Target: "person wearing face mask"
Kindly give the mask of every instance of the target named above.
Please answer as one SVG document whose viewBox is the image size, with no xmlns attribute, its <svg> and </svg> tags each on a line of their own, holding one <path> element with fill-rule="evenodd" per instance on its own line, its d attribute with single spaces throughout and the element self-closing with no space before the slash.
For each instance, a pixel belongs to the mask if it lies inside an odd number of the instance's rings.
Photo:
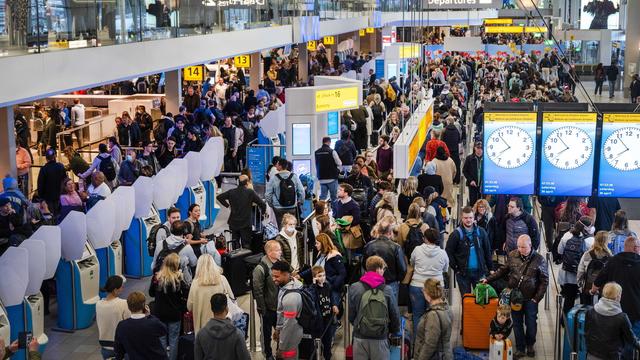
<svg viewBox="0 0 640 360">
<path fill-rule="evenodd" d="M 563 311 L 566 315 L 574 305 L 575 300 L 579 293 L 577 282 L 577 273 L 580 260 L 585 252 L 593 246 L 595 229 L 592 225 L 591 219 L 587 216 L 583 216 L 574 224 L 571 230 L 564 234 L 558 246 L 558 253 L 562 258 L 562 266 L 559 272 L 558 282 L 561 286 L 564 299 Z"/>
<path fill-rule="evenodd" d="M 282 229 L 275 239 L 280 243 L 282 250 L 282 259 L 287 261 L 287 263 L 291 264 L 291 268 L 295 271 L 299 270 L 304 263 L 304 242 L 302 234 L 296 230 L 297 220 L 295 216 L 287 213 L 282 216 Z"/>
<path fill-rule="evenodd" d="M 142 166 L 141 162 L 136 159 L 137 156 L 135 150 L 131 149 L 128 149 L 125 161 L 121 164 L 118 176 L 118 185 L 131 186 L 136 180 L 140 174 L 140 170 Z"/>
</svg>

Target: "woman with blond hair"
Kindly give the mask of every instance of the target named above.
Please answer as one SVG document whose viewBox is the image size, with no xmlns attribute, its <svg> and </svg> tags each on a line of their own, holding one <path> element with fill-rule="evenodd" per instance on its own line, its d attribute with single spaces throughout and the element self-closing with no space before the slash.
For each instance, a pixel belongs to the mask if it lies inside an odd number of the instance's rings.
<svg viewBox="0 0 640 360">
<path fill-rule="evenodd" d="M 442 282 L 434 278 L 429 278 L 424 283 L 423 293 L 426 300 L 430 303 L 429 309 L 422 317 L 418 324 L 415 338 L 414 353 L 414 359 L 419 360 L 441 359 L 448 360 L 453 359 L 450 341 L 452 330 L 452 324 L 453 316 L 448 304 L 444 298 L 444 290 Z"/>
<path fill-rule="evenodd" d="M 160 340 L 164 348 L 170 347 L 169 356 L 169 360 L 176 360 L 178 355 L 178 341 L 180 334 L 181 320 L 186 307 L 186 299 L 189 289 L 189 287 L 185 281 L 180 266 L 180 256 L 176 253 L 172 253 L 165 257 L 161 269 L 154 275 L 149 291 L 149 295 L 155 298 L 152 314 L 165 324 L 167 328 L 167 335 Z"/>
<path fill-rule="evenodd" d="M 496 230 L 496 220 L 493 215 L 491 208 L 487 200 L 483 199 L 479 199 L 473 206 L 476 224 L 487 232 L 488 238 L 493 250 L 496 250 L 498 245 L 494 243 L 495 236 Z"/>
<path fill-rule="evenodd" d="M 402 191 L 398 196 L 398 209 L 404 221 L 407 217 L 410 204 L 412 203 L 414 199 L 421 196 L 417 191 L 418 181 L 415 176 L 411 176 L 403 181 Z"/>
<path fill-rule="evenodd" d="M 394 207 L 395 200 L 393 192 L 389 191 L 389 192 L 384 193 L 381 200 L 376 204 L 374 218 L 376 219 L 376 223 L 385 217 L 390 216 L 395 217 L 395 205 Z"/>
<path fill-rule="evenodd" d="M 234 299 L 234 295 L 226 278 L 222 273 L 222 269 L 215 264 L 213 257 L 209 254 L 204 254 L 198 259 L 195 276 L 190 288 L 187 301 L 187 309 L 193 313 L 194 325 L 194 332 L 197 333 L 213 316 L 210 304 L 210 300 L 213 295 L 219 293 L 223 293 L 229 298 Z"/>
<path fill-rule="evenodd" d="M 592 247 L 587 251 L 585 251 L 580 260 L 577 271 L 577 284 L 580 290 L 580 295 L 581 303 L 585 305 L 593 305 L 593 297 L 590 293 L 593 283 L 599 272 L 613 255 L 608 247 L 609 239 L 608 231 L 600 231 L 596 233 Z"/>
</svg>

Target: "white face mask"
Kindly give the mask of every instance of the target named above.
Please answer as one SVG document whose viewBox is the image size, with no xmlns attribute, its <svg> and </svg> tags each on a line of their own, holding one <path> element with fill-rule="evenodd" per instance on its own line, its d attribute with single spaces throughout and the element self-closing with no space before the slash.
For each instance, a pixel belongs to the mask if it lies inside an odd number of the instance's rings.
<svg viewBox="0 0 640 360">
<path fill-rule="evenodd" d="M 425 207 L 420 207 L 420 212 L 423 213 L 427 210 L 426 209 Z"/>
<path fill-rule="evenodd" d="M 286 230 L 284 230 L 288 233 L 292 233 L 295 232 L 295 226 L 286 226 Z"/>
</svg>

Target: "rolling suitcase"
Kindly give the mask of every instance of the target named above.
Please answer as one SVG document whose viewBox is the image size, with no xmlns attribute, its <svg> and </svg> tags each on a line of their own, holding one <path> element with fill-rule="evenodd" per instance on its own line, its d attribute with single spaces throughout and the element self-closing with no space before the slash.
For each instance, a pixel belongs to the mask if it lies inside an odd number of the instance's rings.
<svg viewBox="0 0 640 360">
<path fill-rule="evenodd" d="M 405 319 L 401 317 L 401 336 L 392 336 L 390 340 L 390 347 L 389 345 L 390 353 L 389 360 L 410 360 L 410 354 L 411 344 L 406 336 L 405 323 Z"/>
<path fill-rule="evenodd" d="M 563 359 L 567 360 L 571 359 L 571 353 L 574 352 L 578 354 L 577 360 L 585 360 L 587 352 L 585 334 L 585 327 L 586 313 L 592 306 L 576 305 L 568 313 L 565 318 L 565 326 L 563 352 Z"/>
<path fill-rule="evenodd" d="M 498 298 L 492 298 L 487 305 L 475 304 L 476 297 L 472 294 L 464 294 L 462 301 L 462 324 L 463 346 L 468 349 L 481 350 L 485 350 L 489 349 L 489 336 L 490 324 L 496 313 L 498 304 Z"/>
<path fill-rule="evenodd" d="M 245 261 L 246 258 L 252 255 L 251 250 L 240 247 L 232 251 L 229 245 L 229 252 L 225 254 L 222 260 L 223 274 L 227 279 L 232 290 L 235 298 L 244 295 L 249 290 L 248 283 L 247 265 Z M 232 241 L 227 244 L 232 244 Z"/>
<path fill-rule="evenodd" d="M 180 337 L 178 341 L 178 360 L 194 360 L 194 351 L 195 337 L 194 333 L 190 333 Z"/>
<path fill-rule="evenodd" d="M 513 354 L 512 343 L 510 339 L 501 340 L 497 340 L 491 337 L 490 338 L 490 343 L 489 360 L 513 360 Z"/>
</svg>

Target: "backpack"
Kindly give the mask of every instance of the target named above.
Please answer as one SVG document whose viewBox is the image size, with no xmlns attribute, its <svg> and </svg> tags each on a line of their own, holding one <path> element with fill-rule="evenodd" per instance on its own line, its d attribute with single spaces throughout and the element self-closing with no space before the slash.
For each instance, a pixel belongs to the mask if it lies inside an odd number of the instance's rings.
<svg viewBox="0 0 640 360">
<path fill-rule="evenodd" d="M 387 87 L 386 92 L 386 96 L 387 100 L 391 101 L 395 101 L 396 99 L 396 95 L 397 95 L 395 90 L 391 84 L 390 83 Z"/>
<path fill-rule="evenodd" d="M 554 263 L 558 264 L 562 264 L 562 256 L 558 252 L 558 247 L 561 240 L 565 233 L 569 231 L 571 227 L 570 223 L 566 222 L 559 222 L 556 227 L 555 231 L 556 235 L 553 242 L 551 251 Z"/>
<path fill-rule="evenodd" d="M 409 226 L 409 232 L 406 240 L 404 244 L 404 249 L 405 255 L 410 259 L 411 255 L 415 248 L 423 244 L 424 242 L 424 236 L 421 230 L 422 223 L 416 224 L 418 225 Z"/>
<path fill-rule="evenodd" d="M 573 236 L 572 238 L 568 240 L 565 246 L 564 251 L 562 255 L 562 269 L 568 272 L 577 273 L 577 270 L 580 260 L 586 249 L 584 237 Z"/>
<path fill-rule="evenodd" d="M 155 274 L 161 269 L 163 263 L 165 258 L 172 253 L 174 253 L 179 254 L 179 253 L 186 245 L 186 243 L 183 243 L 177 247 L 173 249 L 169 249 L 166 240 L 164 240 L 162 245 L 162 249 L 158 255 L 155 261 L 155 265 L 152 273 Z"/>
<path fill-rule="evenodd" d="M 319 305 L 319 302 L 315 293 L 311 287 L 306 286 L 298 289 L 286 289 L 283 297 L 290 293 L 296 293 L 300 294 L 302 304 L 302 308 L 297 317 L 298 324 L 302 327 L 304 334 L 310 335 L 314 338 L 322 336 L 323 326 L 322 328 L 323 321 Z"/>
<path fill-rule="evenodd" d="M 276 177 L 280 180 L 279 185 L 279 195 L 278 200 L 279 204 L 283 207 L 293 207 L 296 203 L 296 188 L 295 184 L 292 179 L 294 175 L 291 172 L 287 178 L 283 178 L 280 174 L 276 174 Z"/>
<path fill-rule="evenodd" d="M 171 231 L 163 224 L 157 224 L 153 226 L 152 227 L 146 240 L 147 244 L 148 255 L 152 257 L 155 255 L 157 234 L 160 229 L 164 229 L 168 235 Z"/>
<path fill-rule="evenodd" d="M 361 216 L 364 215 L 365 219 L 367 217 L 368 207 L 368 205 L 367 190 L 362 188 L 354 188 L 351 196 L 354 201 L 359 205 Z"/>
<path fill-rule="evenodd" d="M 636 235 L 631 232 L 618 233 L 616 232 L 610 232 L 609 237 L 609 242 L 608 246 L 611 251 L 613 255 L 615 255 L 621 252 L 624 252 L 624 243 L 627 237 Z"/>
<path fill-rule="evenodd" d="M 589 253 L 591 257 L 591 261 L 589 263 L 585 272 L 585 283 L 583 288 L 585 293 L 591 289 L 594 282 L 598 276 L 600 272 L 604 267 L 610 257 L 609 256 L 605 256 L 601 258 L 597 258 L 594 251 L 592 249 Z"/>
<path fill-rule="evenodd" d="M 374 119 L 382 119 L 383 117 L 383 110 L 382 106 L 378 103 L 379 104 L 374 103 L 371 107 L 372 112 Z"/>
<path fill-rule="evenodd" d="M 98 157 L 100 158 L 99 169 L 105 176 L 108 181 L 113 181 L 116 177 L 116 172 L 114 164 L 112 160 L 112 157 L 110 155 L 107 157 Z"/>
<path fill-rule="evenodd" d="M 384 293 L 385 284 L 377 288 L 372 288 L 367 284 L 361 282 L 367 289 L 363 294 L 360 301 L 356 318 L 354 324 L 354 330 L 358 332 L 363 338 L 375 338 L 387 332 L 389 322 L 388 307 Z"/>
<path fill-rule="evenodd" d="M 341 145 L 337 151 L 337 153 L 340 159 L 343 164 L 350 162 L 348 157 L 349 153 L 350 150 L 348 145 L 348 141 L 342 141 Z"/>
<path fill-rule="evenodd" d="M 435 217 L 440 229 L 440 233 L 446 233 L 446 226 L 449 222 L 449 213 L 445 202 L 444 206 L 441 202 L 438 197 L 433 203 L 432 201 L 431 205 L 434 209 L 436 214 Z"/>
<path fill-rule="evenodd" d="M 85 203 L 86 211 L 88 211 L 100 201 L 105 199 L 105 197 L 101 195 L 97 194 L 90 194 Z"/>
</svg>

